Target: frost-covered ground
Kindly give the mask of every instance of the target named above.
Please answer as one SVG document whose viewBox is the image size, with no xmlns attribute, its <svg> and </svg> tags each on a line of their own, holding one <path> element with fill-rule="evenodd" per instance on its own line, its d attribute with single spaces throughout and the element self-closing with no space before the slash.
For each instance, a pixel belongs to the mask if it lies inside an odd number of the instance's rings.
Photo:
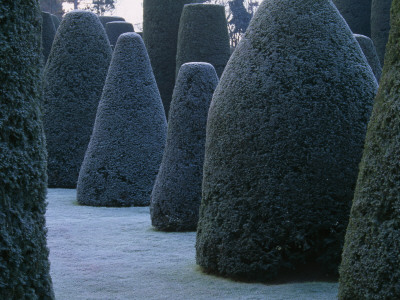
<svg viewBox="0 0 400 300">
<path fill-rule="evenodd" d="M 48 194 L 47 222 L 48 230 L 48 245 L 50 249 L 51 272 L 56 298 L 72 300 L 77 299 L 269 299 L 273 300 L 284 299 L 336 299 L 337 291 L 337 283 L 316 282 L 270 285 L 236 282 L 202 273 L 195 263 L 195 233 L 167 233 L 154 231 L 151 226 L 148 207 L 115 208 L 103 208 L 78 206 L 76 202 L 76 191 L 64 189 L 49 189 Z"/>
</svg>

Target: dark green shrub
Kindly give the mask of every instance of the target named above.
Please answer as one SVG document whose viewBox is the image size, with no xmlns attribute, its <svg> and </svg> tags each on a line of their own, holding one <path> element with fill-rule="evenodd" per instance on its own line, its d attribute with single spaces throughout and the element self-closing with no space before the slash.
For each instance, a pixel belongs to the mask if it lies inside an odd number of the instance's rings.
<svg viewBox="0 0 400 300">
<path fill-rule="evenodd" d="M 400 79 L 400 0 L 393 0 L 391 14 L 391 29 L 385 57 L 385 62 L 378 92 L 368 127 L 362 160 L 345 240 L 340 271 L 339 299 L 398 299 L 400 294 L 400 197 L 399 163 L 400 149 L 400 87 L 398 83 Z"/>
<path fill-rule="evenodd" d="M 176 73 L 177 75 L 181 65 L 188 62 L 207 62 L 213 65 L 219 77 L 222 73 L 230 56 L 229 36 L 228 32 L 224 6 L 211 4 L 189 4 L 184 6 L 180 21 L 177 46 L 176 67 Z"/>
<path fill-rule="evenodd" d="M 369 37 L 363 35 L 355 34 L 354 35 L 354 36 L 359 44 L 378 82 L 379 82 L 382 71 L 382 68 L 374 45 L 372 41 Z"/>
<path fill-rule="evenodd" d="M 174 86 L 175 82 L 176 56 L 177 52 L 177 40 L 179 25 L 182 9 L 185 4 L 203 2 L 202 0 L 143 0 L 143 37 L 151 62 L 153 70 L 162 99 L 166 115 L 168 114 Z"/>
<path fill-rule="evenodd" d="M 75 188 L 78 175 L 90 137 L 95 119 L 97 106 L 100 99 L 111 56 L 111 48 L 104 29 L 96 15 L 87 11 L 73 11 L 65 15 L 58 30 L 44 73 L 44 125 L 47 141 L 49 186 Z"/>
<path fill-rule="evenodd" d="M 42 44 L 43 50 L 44 62 L 45 64 L 47 60 L 51 50 L 52 44 L 53 43 L 56 31 L 52 18 L 50 14 L 46 12 L 42 12 L 42 20 L 43 18 L 42 25 Z"/>
<path fill-rule="evenodd" d="M 104 28 L 105 28 L 107 23 L 109 22 L 118 21 L 125 21 L 125 19 L 121 17 L 115 16 L 99 16 L 100 21 Z"/>
<path fill-rule="evenodd" d="M 149 205 L 151 192 L 161 162 L 166 139 L 167 123 L 162 103 L 144 44 L 140 36 L 134 33 L 124 33 L 119 38 L 113 56 L 98 109 L 95 124 L 88 148 L 79 175 L 77 190 L 77 199 L 80 204 L 99 206 L 140 206 Z"/>
<path fill-rule="evenodd" d="M 49 272 L 48 250 L 46 246 L 45 209 L 46 181 L 46 159 L 45 142 L 41 117 L 40 106 L 42 99 L 42 85 L 41 74 L 42 70 L 41 31 L 42 18 L 40 14 L 38 1 L 18 0 L 2 0 L 0 7 L 0 55 L 1 59 L 0 74 L 0 225 L 0 299 L 54 299 L 51 278 Z"/>
<path fill-rule="evenodd" d="M 376 48 L 377 53 L 380 60 L 381 66 L 383 66 L 384 62 L 385 49 L 387 44 L 390 27 L 390 9 L 392 0 L 372 0 L 371 15 L 371 38 L 373 41 Z"/>
<path fill-rule="evenodd" d="M 56 32 L 60 24 L 60 22 L 59 18 L 55 15 L 52 14 L 51 16 L 56 30 Z"/>
<path fill-rule="evenodd" d="M 337 274 L 338 267 L 367 124 L 377 87 L 375 78 L 349 28 L 330 0 L 269 0 L 262 3 L 253 18 L 245 35 L 232 55 L 214 93 L 208 116 L 201 205 L 196 244 L 196 260 L 205 270 L 232 277 L 263 280 L 282 278 L 286 275 L 302 277 L 302 270 L 312 269 L 323 274 Z"/>
<path fill-rule="evenodd" d="M 180 231 L 195 230 L 198 222 L 198 213 L 201 200 L 201 190 L 207 115 L 212 96 L 218 82 L 218 78 L 214 67 L 207 63 L 188 63 L 182 65 L 178 75 L 171 103 L 166 147 L 151 197 L 150 206 L 152 225 L 160 230 L 173 231 Z"/>
<path fill-rule="evenodd" d="M 371 25 L 370 21 L 371 15 L 371 0 L 333 0 L 333 2 L 337 8 L 348 24 L 353 33 L 360 34 L 367 36 L 371 36 Z"/>
<path fill-rule="evenodd" d="M 106 23 L 105 27 L 107 35 L 109 39 L 111 46 L 113 47 L 115 46 L 119 36 L 123 33 L 130 32 L 134 32 L 134 29 L 132 24 L 128 22 L 122 21 L 114 21 Z"/>
</svg>

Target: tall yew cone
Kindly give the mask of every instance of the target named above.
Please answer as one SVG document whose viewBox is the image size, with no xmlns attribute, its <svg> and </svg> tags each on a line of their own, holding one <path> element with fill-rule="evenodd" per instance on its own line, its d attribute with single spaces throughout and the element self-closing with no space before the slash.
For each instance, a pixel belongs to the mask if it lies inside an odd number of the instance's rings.
<svg viewBox="0 0 400 300">
<path fill-rule="evenodd" d="M 391 11 L 391 29 L 385 57 L 385 62 L 378 92 L 368 127 L 363 156 L 361 164 L 347 231 L 340 270 L 339 299 L 398 299 L 400 292 L 400 193 L 400 159 L 400 87 L 398 83 L 400 79 L 400 0 L 393 0 Z"/>
<path fill-rule="evenodd" d="M 99 206 L 140 206 L 149 205 L 151 192 L 161 162 L 166 139 L 167 124 L 163 106 L 144 44 L 140 36 L 135 33 L 124 33 L 118 39 L 106 80 L 101 100 L 98 106 L 96 120 L 90 141 L 79 175 L 77 190 L 77 199 L 80 204 Z"/>
<path fill-rule="evenodd" d="M 48 61 L 44 71 L 44 125 L 47 142 L 49 187 L 75 188 L 79 172 L 91 135 L 96 114 L 96 110 L 100 99 L 111 56 L 111 48 L 106 33 L 97 16 L 91 12 L 78 10 L 66 14 L 58 29 Z"/>
<path fill-rule="evenodd" d="M 337 8 L 348 24 L 353 33 L 360 34 L 370 37 L 371 33 L 371 24 L 370 20 L 371 16 L 371 0 L 333 0 L 333 2 Z"/>
<path fill-rule="evenodd" d="M 377 82 L 351 31 L 330 0 L 266 0 L 260 5 L 245 34 L 229 61 L 214 94 L 208 115 L 201 208 L 197 232 L 196 262 L 207 271 L 238 278 L 264 280 L 283 278 L 284 274 L 302 277 L 302 270 L 312 267 L 316 274 L 337 274 L 338 267 L 367 124 L 377 87 Z"/>
<path fill-rule="evenodd" d="M 42 18 L 40 13 L 38 1 L 24 0 L 2 0 L 0 7 L 0 55 L 1 59 L 0 76 L 0 227 L 0 299 L 54 299 L 51 278 L 49 272 L 48 250 L 46 244 L 45 212 L 46 208 L 45 200 L 46 190 L 46 160 L 45 141 L 41 116 L 40 105 L 42 101 L 42 82 L 41 78 L 42 68 L 41 31 Z"/>
<path fill-rule="evenodd" d="M 359 44 L 372 70 L 378 82 L 379 82 L 382 71 L 382 68 L 380 63 L 379 58 L 376 52 L 376 49 L 374 45 L 372 40 L 368 37 L 363 35 L 358 34 L 354 34 L 354 36 Z"/>
</svg>

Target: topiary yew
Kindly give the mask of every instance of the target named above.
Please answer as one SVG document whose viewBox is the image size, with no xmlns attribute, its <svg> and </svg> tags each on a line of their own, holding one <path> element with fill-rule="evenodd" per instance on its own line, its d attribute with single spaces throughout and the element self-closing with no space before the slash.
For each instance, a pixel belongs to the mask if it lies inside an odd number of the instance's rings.
<svg viewBox="0 0 400 300">
<path fill-rule="evenodd" d="M 56 30 L 56 32 L 60 24 L 60 19 L 55 15 L 51 14 L 52 19 Z"/>
<path fill-rule="evenodd" d="M 107 35 L 109 39 L 111 46 L 113 47 L 115 46 L 119 36 L 123 33 L 130 32 L 134 32 L 134 29 L 132 24 L 128 22 L 122 21 L 114 21 L 110 22 L 107 22 L 105 26 Z"/>
<path fill-rule="evenodd" d="M 125 19 L 121 17 L 117 16 L 100 16 L 98 17 L 100 21 L 104 28 L 105 28 L 107 23 L 109 22 L 118 21 L 125 21 Z"/>
<path fill-rule="evenodd" d="M 77 190 L 77 199 L 80 204 L 99 206 L 140 206 L 149 205 L 151 192 L 162 158 L 165 145 L 167 125 L 164 110 L 162 103 L 144 44 L 140 36 L 134 33 L 125 33 L 119 37 L 108 73 L 101 100 L 98 107 L 96 119 L 90 142 L 79 175 Z"/>
<path fill-rule="evenodd" d="M 56 187 L 75 188 L 79 172 L 90 137 L 95 119 L 97 106 L 100 99 L 111 56 L 111 48 L 104 29 L 96 15 L 87 11 L 72 11 L 63 18 L 54 41 L 51 53 L 44 71 L 44 125 L 47 141 L 49 186 Z"/>
<path fill-rule="evenodd" d="M 339 299 L 398 299 L 400 292 L 400 197 L 399 165 L 400 149 L 400 87 L 398 83 L 400 79 L 400 55 L 399 51 L 400 39 L 400 0 L 394 0 L 391 9 L 391 29 L 385 57 L 385 63 L 378 92 L 369 124 L 356 188 L 342 256 L 340 272 Z"/>
<path fill-rule="evenodd" d="M 42 44 L 43 50 L 44 62 L 45 64 L 47 60 L 51 50 L 52 44 L 53 43 L 56 31 L 52 18 L 50 14 L 46 12 L 42 12 L 42 20 L 43 18 L 42 25 Z"/>
<path fill-rule="evenodd" d="M 372 70 L 378 82 L 379 82 L 382 71 L 382 67 L 381 67 L 378 55 L 377 55 L 375 47 L 371 39 L 366 36 L 357 34 L 353 34 L 359 44 Z"/>
<path fill-rule="evenodd" d="M 0 299 L 54 299 L 51 278 L 49 272 L 50 265 L 48 258 L 49 251 L 46 245 L 45 213 L 46 209 L 45 199 L 46 191 L 46 160 L 45 141 L 41 117 L 40 106 L 42 99 L 42 82 L 41 78 L 42 68 L 41 29 L 42 20 L 38 1 L 24 0 L 2 0 L 0 7 L 0 55 L 1 59 L 0 76 L 1 80 L 0 89 L 0 248 Z"/>
<path fill-rule="evenodd" d="M 370 21 L 371 15 L 371 0 L 333 0 L 333 2 L 337 8 L 348 24 L 353 33 L 369 36 L 371 35 L 371 25 Z"/>
<path fill-rule="evenodd" d="M 380 60 L 381 66 L 383 66 L 384 62 L 385 51 L 389 33 L 390 27 L 390 9 L 392 0 L 372 0 L 371 13 L 371 38 L 373 41 L 376 48 L 377 53 Z"/>
<path fill-rule="evenodd" d="M 302 270 L 309 268 L 320 274 L 337 274 L 341 251 L 368 119 L 377 87 L 377 82 L 351 31 L 330 0 L 266 0 L 260 5 L 245 34 L 229 61 L 213 96 L 208 117 L 201 206 L 197 233 L 196 262 L 207 271 L 227 276 L 247 279 L 268 280 L 286 275 L 302 277 Z"/>
<path fill-rule="evenodd" d="M 177 40 L 179 25 L 182 9 L 185 4 L 203 2 L 202 0 L 143 0 L 143 37 L 151 62 L 153 70 L 157 83 L 163 103 L 166 115 L 168 114 L 174 86 L 175 80 L 177 45 Z"/>
<path fill-rule="evenodd" d="M 171 104 L 166 147 L 161 165 L 151 196 L 150 209 L 152 225 L 160 230 L 171 231 L 180 231 L 195 230 L 198 222 L 198 214 L 201 198 L 202 171 L 203 167 L 207 116 L 212 95 L 218 82 L 218 78 L 214 67 L 207 63 L 187 63 L 182 65 L 178 75 Z"/>
<path fill-rule="evenodd" d="M 176 62 L 176 75 L 177 75 L 181 65 L 188 62 L 207 62 L 213 65 L 219 77 L 222 73 L 230 56 L 230 51 L 229 36 L 228 32 L 224 6 L 212 4 L 186 4 L 181 14 L 178 36 Z"/>
</svg>

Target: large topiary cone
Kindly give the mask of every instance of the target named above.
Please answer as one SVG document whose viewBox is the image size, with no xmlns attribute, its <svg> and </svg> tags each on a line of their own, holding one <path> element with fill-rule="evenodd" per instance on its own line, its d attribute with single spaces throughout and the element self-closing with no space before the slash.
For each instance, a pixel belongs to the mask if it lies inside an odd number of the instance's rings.
<svg viewBox="0 0 400 300">
<path fill-rule="evenodd" d="M 149 205 L 151 192 L 161 162 L 166 139 L 167 124 L 164 110 L 144 44 L 140 36 L 134 33 L 125 33 L 120 36 L 115 49 L 102 96 L 98 109 L 92 136 L 80 171 L 77 189 L 77 199 L 80 204 L 100 206 L 138 206 Z"/>
<path fill-rule="evenodd" d="M 391 17 L 391 29 L 385 57 L 385 63 L 378 93 L 375 102 L 370 122 L 369 122 L 362 160 L 345 240 L 340 271 L 339 299 L 398 299 L 400 294 L 400 197 L 399 163 L 400 151 L 400 87 L 398 83 L 400 79 L 400 0 L 394 0 L 392 4 Z"/>
<path fill-rule="evenodd" d="M 45 64 L 47 60 L 50 53 L 53 41 L 55 36 L 56 30 L 51 14 L 50 14 L 46 12 L 42 12 L 42 20 L 43 18 L 42 25 L 42 44 L 43 50 L 44 62 Z"/>
<path fill-rule="evenodd" d="M 372 70 L 378 82 L 379 82 L 382 71 L 382 68 L 374 45 L 372 40 L 368 37 L 363 35 L 358 34 L 354 34 L 354 36 L 359 44 Z"/>
<path fill-rule="evenodd" d="M 57 32 L 49 59 L 44 71 L 44 91 L 45 95 L 44 104 L 44 124 L 47 141 L 49 186 L 58 187 L 75 188 L 78 175 L 92 131 L 98 103 L 100 99 L 111 56 L 111 48 L 104 29 L 96 15 L 87 11 L 74 11 L 67 14 L 63 19 Z"/>
<path fill-rule="evenodd" d="M 49 272 L 48 250 L 46 244 L 45 212 L 46 208 L 45 200 L 46 188 L 46 160 L 45 141 L 41 117 L 40 106 L 42 99 L 42 64 L 41 31 L 42 18 L 40 14 L 38 1 L 4 0 L 0 6 L 0 55 L 1 59 L 0 76 L 1 80 L 0 89 L 0 232 L 0 298 L 5 300 L 12 299 L 54 299 L 51 278 Z"/>
<path fill-rule="evenodd" d="M 302 276 L 301 269 L 312 267 L 316 273 L 336 273 L 349 213 L 366 127 L 377 85 L 375 78 L 351 31 L 330 0 L 267 0 L 260 5 L 245 34 L 227 65 L 214 94 L 208 117 L 201 207 L 197 234 L 196 260 L 205 270 L 233 277 L 264 280 L 283 276 L 286 272 L 293 276 Z"/>
<path fill-rule="evenodd" d="M 390 9 L 392 0 L 372 0 L 371 15 L 371 37 L 373 41 L 382 66 L 383 66 L 384 62 L 384 58 L 386 46 L 388 39 L 390 27 Z"/>
<path fill-rule="evenodd" d="M 143 0 L 143 36 L 149 55 L 154 73 L 163 103 L 166 115 L 168 114 L 170 104 L 172 96 L 175 80 L 176 57 L 177 51 L 177 39 L 180 19 L 182 10 L 184 5 L 190 3 L 205 2 L 201 0 Z"/>
<path fill-rule="evenodd" d="M 370 21 L 371 15 L 371 0 L 333 0 L 333 2 L 337 8 L 348 24 L 353 33 L 369 36 L 371 35 L 371 25 Z"/>
<path fill-rule="evenodd" d="M 228 32 L 224 6 L 212 4 L 189 4 L 184 6 L 180 21 L 177 46 L 176 70 L 177 75 L 181 65 L 188 62 L 207 62 L 213 65 L 220 77 L 230 56 L 230 49 Z"/>
<path fill-rule="evenodd" d="M 207 63 L 188 63 L 182 65 L 178 75 L 171 104 L 166 147 L 160 169 L 151 196 L 150 209 L 152 225 L 160 230 L 171 231 L 180 231 L 195 230 L 198 222 L 198 213 L 201 200 L 201 190 L 207 115 L 212 96 L 218 82 L 218 78 L 214 67 Z"/>
<path fill-rule="evenodd" d="M 134 32 L 134 28 L 132 24 L 128 22 L 122 21 L 114 21 L 106 23 L 105 27 L 107 35 L 109 39 L 111 46 L 113 47 L 115 46 L 119 36 L 123 33 L 130 32 Z"/>
</svg>

